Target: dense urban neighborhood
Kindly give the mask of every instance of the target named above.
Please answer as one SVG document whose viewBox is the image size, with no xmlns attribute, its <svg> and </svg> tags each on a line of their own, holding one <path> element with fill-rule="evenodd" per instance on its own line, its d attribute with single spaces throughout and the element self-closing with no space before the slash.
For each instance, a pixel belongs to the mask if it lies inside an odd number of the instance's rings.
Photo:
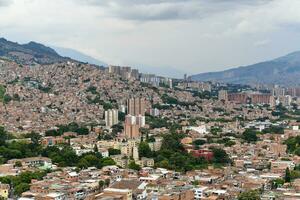
<svg viewBox="0 0 300 200">
<path fill-rule="evenodd" d="M 152 74 L 144 74 L 130 67 L 114 66 L 100 68 L 87 64 L 74 61 L 59 62 L 47 65 L 26 65 L 4 59 L 0 59 L 0 193 L 1 199 L 39 200 L 93 199 L 106 200 L 196 200 L 238 199 L 242 200 L 263 199 L 300 199 L 300 88 L 294 87 L 288 88 L 277 85 L 243 85 L 193 81 L 186 75 L 181 79 L 173 79 Z"/>
</svg>

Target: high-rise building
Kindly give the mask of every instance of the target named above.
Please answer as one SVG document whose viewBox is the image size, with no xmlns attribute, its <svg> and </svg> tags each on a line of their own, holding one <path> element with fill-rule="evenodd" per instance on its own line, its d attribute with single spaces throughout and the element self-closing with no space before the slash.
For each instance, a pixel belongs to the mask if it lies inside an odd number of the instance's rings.
<svg viewBox="0 0 300 200">
<path fill-rule="evenodd" d="M 287 95 L 289 95 L 293 97 L 300 97 L 300 88 L 298 87 L 294 87 L 296 88 L 288 88 L 286 94 Z"/>
<path fill-rule="evenodd" d="M 135 139 L 140 137 L 139 126 L 135 124 L 133 125 L 131 125 L 125 124 L 125 128 L 124 126 L 125 132 L 125 136 L 128 138 Z"/>
<path fill-rule="evenodd" d="M 278 86 L 275 86 L 272 91 L 273 96 L 279 97 L 280 96 L 285 96 L 286 94 L 285 88 L 282 88 Z"/>
<path fill-rule="evenodd" d="M 280 96 L 279 98 L 279 102 L 284 106 L 290 106 L 292 102 L 292 97 L 290 95 L 286 95 L 284 96 Z"/>
<path fill-rule="evenodd" d="M 169 79 L 169 88 L 172 89 L 173 87 L 173 80 L 171 79 Z"/>
<path fill-rule="evenodd" d="M 159 87 L 159 85 L 161 82 L 161 78 L 157 76 L 154 74 L 141 74 L 140 78 L 140 82 L 145 83 L 151 84 L 151 85 L 155 87 Z"/>
<path fill-rule="evenodd" d="M 138 80 L 139 78 L 139 71 L 136 69 L 132 69 L 131 72 L 131 78 L 135 80 Z"/>
<path fill-rule="evenodd" d="M 125 67 L 117 66 L 109 66 L 108 69 L 108 73 L 116 75 L 121 76 L 121 78 L 125 80 L 132 79 L 137 80 L 139 77 L 139 71 L 136 69 L 132 69 L 131 67 L 123 66 Z"/>
<path fill-rule="evenodd" d="M 127 110 L 128 114 L 125 118 L 125 125 L 124 129 L 125 135 L 127 138 L 139 138 L 140 136 L 140 132 L 139 130 L 140 128 L 145 126 L 145 99 L 141 98 L 132 98 L 127 100 Z"/>
<path fill-rule="evenodd" d="M 140 118 L 135 116 L 129 115 L 128 114 L 125 118 L 125 122 L 124 131 L 126 137 L 129 138 L 133 139 L 138 138 L 140 137 L 140 133 L 139 129 L 141 128 L 140 123 L 145 123 L 143 122 L 142 122 Z"/>
<path fill-rule="evenodd" d="M 273 99 L 274 99 L 271 94 L 265 93 L 251 93 L 243 92 L 241 93 L 231 93 L 227 94 L 227 97 L 228 101 L 237 103 L 242 104 L 273 104 Z M 222 98 L 222 94 L 219 96 L 219 100 L 221 95 Z"/>
<path fill-rule="evenodd" d="M 139 116 L 136 116 L 136 123 L 140 128 L 145 126 L 145 116 L 141 115 L 137 115 Z"/>
<path fill-rule="evenodd" d="M 112 127 L 114 125 L 118 124 L 118 110 L 114 109 L 110 109 L 110 110 L 105 111 L 105 117 L 106 127 Z"/>
<path fill-rule="evenodd" d="M 109 71 L 108 69 L 109 73 L 113 74 L 117 74 L 120 75 L 121 67 L 119 66 L 111 66 L 113 65 L 109 66 Z"/>
<path fill-rule="evenodd" d="M 221 100 L 228 101 L 228 94 L 226 90 L 220 90 L 218 93 L 218 98 L 221 102 Z"/>
<path fill-rule="evenodd" d="M 186 73 L 185 75 L 184 73 L 184 81 L 187 81 L 187 77 L 188 78 Z"/>
<path fill-rule="evenodd" d="M 145 100 L 142 98 L 132 98 L 127 100 L 127 110 L 129 115 L 137 116 L 140 115 L 144 116 L 145 114 Z"/>
</svg>

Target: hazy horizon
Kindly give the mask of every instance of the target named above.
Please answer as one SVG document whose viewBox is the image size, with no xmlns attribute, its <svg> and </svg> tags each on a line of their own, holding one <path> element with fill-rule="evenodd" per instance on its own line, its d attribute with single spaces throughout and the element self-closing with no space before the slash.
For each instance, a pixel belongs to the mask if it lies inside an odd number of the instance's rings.
<svg viewBox="0 0 300 200">
<path fill-rule="evenodd" d="M 82 1 L 76 0 L 0 0 L 0 23 L 1 37 L 21 43 L 32 41 L 40 42 L 46 45 L 74 49 L 108 64 L 129 65 L 146 68 L 152 66 L 177 77 L 182 71 L 192 75 L 203 72 L 218 71 L 268 60 L 285 55 L 294 51 L 300 50 L 298 33 L 300 18 L 300 1 L 294 0 L 194 0 L 89 0 Z"/>
</svg>

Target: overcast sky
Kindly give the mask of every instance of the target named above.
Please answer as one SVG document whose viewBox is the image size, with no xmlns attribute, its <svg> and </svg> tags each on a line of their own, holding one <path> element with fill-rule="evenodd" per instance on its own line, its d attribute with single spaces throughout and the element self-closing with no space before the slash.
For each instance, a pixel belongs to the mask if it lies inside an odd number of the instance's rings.
<svg viewBox="0 0 300 200">
<path fill-rule="evenodd" d="M 24 43 L 32 40 L 49 45 L 71 48 L 81 51 L 107 63 L 112 64 L 140 66 L 155 66 L 170 70 L 178 75 L 177 71 L 183 71 L 189 74 L 222 70 L 236 66 L 245 65 L 274 58 L 300 49 L 300 0 L 0 0 L 0 37 L 4 37 L 10 40 Z"/>
</svg>

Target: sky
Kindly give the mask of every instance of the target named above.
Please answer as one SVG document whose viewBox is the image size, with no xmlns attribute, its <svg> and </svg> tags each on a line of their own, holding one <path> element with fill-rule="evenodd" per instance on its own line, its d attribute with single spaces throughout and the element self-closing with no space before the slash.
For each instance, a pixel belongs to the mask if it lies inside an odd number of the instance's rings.
<svg viewBox="0 0 300 200">
<path fill-rule="evenodd" d="M 130 65 L 146 71 L 156 71 L 165 75 L 176 77 L 180 76 L 184 73 L 191 74 L 223 70 L 234 67 L 247 65 L 275 58 L 300 49 L 300 0 L 0 0 L 0 36 L 12 41 L 23 43 L 34 41 L 48 45 L 75 49 L 107 63 L 115 65 Z"/>
</svg>

